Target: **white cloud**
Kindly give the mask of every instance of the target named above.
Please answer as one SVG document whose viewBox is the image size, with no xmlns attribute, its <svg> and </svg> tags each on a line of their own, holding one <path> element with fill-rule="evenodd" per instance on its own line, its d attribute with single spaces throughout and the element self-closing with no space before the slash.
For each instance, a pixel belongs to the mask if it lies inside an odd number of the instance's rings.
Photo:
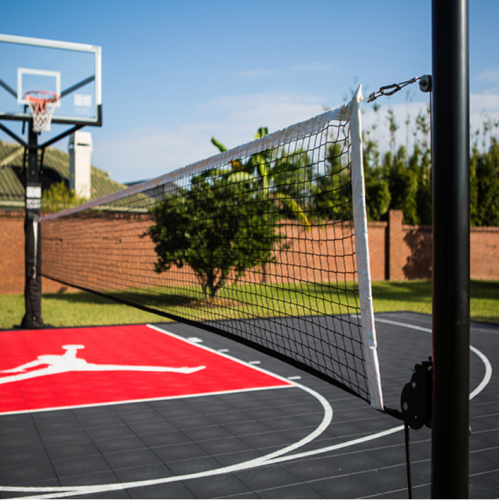
<svg viewBox="0 0 500 500">
<path fill-rule="evenodd" d="M 115 138 L 95 144 L 92 161 L 97 166 L 109 172 L 112 178 L 124 182 L 153 178 L 176 169 L 217 154 L 217 150 L 209 141 L 213 135 L 229 148 L 251 141 L 259 127 L 268 126 L 270 133 L 319 114 L 323 111 L 321 96 L 301 96 L 294 94 L 277 93 L 236 96 L 222 96 L 206 103 L 200 110 L 201 114 L 205 113 L 212 118 L 193 124 L 184 125 L 176 129 L 143 128 L 132 131 Z"/>
<path fill-rule="evenodd" d="M 246 78 L 261 78 L 270 76 L 274 74 L 275 72 L 270 70 L 256 69 L 257 70 L 253 70 L 243 71 L 239 72 L 239 76 Z"/>
<path fill-rule="evenodd" d="M 476 78 L 476 80 L 488 83 L 498 83 L 499 81 L 499 73 L 498 68 L 495 69 L 491 68 L 479 74 Z"/>
<path fill-rule="evenodd" d="M 318 62 L 309 63 L 296 65 L 284 68 L 275 68 L 271 70 L 258 69 L 242 71 L 237 74 L 244 78 L 262 78 L 271 76 L 291 71 L 298 72 L 308 72 L 325 71 L 333 68 L 329 65 L 324 63 Z"/>
<path fill-rule="evenodd" d="M 470 102 L 471 114 L 485 112 L 489 114 L 494 114 L 495 112 L 498 117 L 499 101 L 499 97 L 498 93 L 494 94 L 472 94 L 470 98 Z"/>
<path fill-rule="evenodd" d="M 290 93 L 239 95 L 222 96 L 205 103 L 200 109 L 200 115 L 210 117 L 195 123 L 184 125 L 174 129 L 143 128 L 132 131 L 113 139 L 97 143 L 94 147 L 93 160 L 94 164 L 110 172 L 113 179 L 124 181 L 132 181 L 152 178 L 214 155 L 219 151 L 209 142 L 213 135 L 229 149 L 253 140 L 258 127 L 267 126 L 270 132 L 279 130 L 322 113 L 325 99 L 320 96 L 307 96 Z M 410 113 L 410 126 L 409 135 L 411 148 L 413 141 L 415 119 L 420 112 L 426 113 L 427 102 L 392 105 L 399 127 L 396 136 L 397 145 L 406 145 L 406 116 Z M 477 95 L 471 95 L 471 124 L 473 129 L 481 128 L 485 117 L 489 117 L 494 121 L 498 121 L 498 95 Z M 374 134 L 383 152 L 389 149 L 390 136 L 386 117 L 389 106 L 382 106 L 378 113 L 378 133 Z M 363 105 L 365 111 L 363 117 L 363 126 L 367 131 L 377 121 L 377 117 L 370 105 Z"/>
<path fill-rule="evenodd" d="M 312 63 L 292 66 L 291 69 L 295 71 L 323 71 L 331 69 L 331 66 L 327 64 L 318 62 L 314 62 Z"/>
<path fill-rule="evenodd" d="M 218 97 L 203 106 L 203 110 L 212 113 L 222 114 L 222 119 L 219 125 L 226 137 L 235 133 L 235 142 L 233 146 L 240 144 L 241 133 L 245 134 L 248 140 L 248 134 L 254 135 L 257 128 L 265 126 L 274 131 L 285 127 L 289 125 L 309 118 L 322 112 L 322 98 L 318 96 L 302 96 L 292 93 L 270 93 L 266 94 L 257 94 L 242 96 L 231 95 Z"/>
</svg>

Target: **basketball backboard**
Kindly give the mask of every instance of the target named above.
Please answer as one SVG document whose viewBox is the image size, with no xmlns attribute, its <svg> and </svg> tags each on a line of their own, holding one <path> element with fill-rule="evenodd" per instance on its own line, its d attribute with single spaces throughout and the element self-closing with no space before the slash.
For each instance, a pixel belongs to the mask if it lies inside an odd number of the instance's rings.
<svg viewBox="0 0 500 500">
<path fill-rule="evenodd" d="M 52 119 L 52 123 L 76 125 L 89 125 L 100 126 L 102 122 L 101 81 L 101 47 L 90 45 L 0 34 L 0 116 L 0 120 L 10 120 L 27 121 L 32 118 L 24 95 L 29 91 L 47 91 L 56 93 L 62 97 L 57 104 Z"/>
</svg>

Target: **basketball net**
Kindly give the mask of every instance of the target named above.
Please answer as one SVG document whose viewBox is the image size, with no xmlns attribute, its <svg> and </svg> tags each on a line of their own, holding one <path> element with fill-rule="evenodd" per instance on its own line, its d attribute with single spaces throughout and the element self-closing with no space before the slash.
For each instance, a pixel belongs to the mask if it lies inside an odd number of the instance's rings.
<svg viewBox="0 0 500 500">
<path fill-rule="evenodd" d="M 45 91 L 30 91 L 25 94 L 25 98 L 27 101 L 33 116 L 33 131 L 38 132 L 36 133 L 50 131 L 51 120 L 56 106 L 59 101 L 60 97 L 59 95 L 53 92 Z"/>
</svg>

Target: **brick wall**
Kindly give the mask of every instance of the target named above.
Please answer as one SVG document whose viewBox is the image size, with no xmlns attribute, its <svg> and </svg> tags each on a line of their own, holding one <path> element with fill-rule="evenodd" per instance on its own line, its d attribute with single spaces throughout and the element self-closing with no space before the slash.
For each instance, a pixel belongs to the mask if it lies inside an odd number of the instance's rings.
<svg viewBox="0 0 500 500">
<path fill-rule="evenodd" d="M 404 242 L 402 238 L 402 229 L 403 213 L 400 211 L 390 211 L 387 234 L 387 240 L 388 248 L 386 248 L 387 258 L 388 263 L 386 275 L 386 279 L 391 280 L 400 280 L 404 279 L 404 276 L 401 264 L 404 251 Z"/>
<path fill-rule="evenodd" d="M 386 246 L 388 222 L 373 222 L 368 224 L 368 232 L 369 246 L 370 260 L 371 276 L 373 281 L 379 281 L 387 279 L 387 273 L 388 263 Z"/>
<path fill-rule="evenodd" d="M 471 275 L 477 279 L 498 279 L 499 271 L 499 235 L 498 228 L 481 227 L 471 229 Z"/>
<path fill-rule="evenodd" d="M 0 293 L 4 294 L 9 293 L 23 293 L 24 287 L 24 229 L 23 225 L 24 219 L 24 213 L 17 211 L 0 213 Z"/>
<path fill-rule="evenodd" d="M 71 244 L 72 260 L 67 262 L 58 259 L 52 263 L 42 260 L 46 266 L 68 265 L 80 273 L 90 287 L 96 278 L 93 274 L 86 274 L 82 266 L 78 266 L 79 249 L 84 237 L 90 243 L 97 240 L 104 245 L 96 256 L 96 263 L 110 281 L 116 280 L 116 286 L 161 286 L 159 276 L 152 273 L 147 282 L 139 281 L 134 272 L 134 267 L 151 269 L 156 255 L 148 238 L 138 239 L 137 234 L 144 231 L 150 222 L 142 216 L 134 216 L 136 229 L 127 235 L 114 235 L 113 228 L 124 223 L 119 217 L 96 224 L 83 224 L 79 238 L 66 238 L 65 243 L 57 238 L 50 238 L 49 231 L 44 230 L 44 244 L 61 245 Z M 290 250 L 277 255 L 279 262 L 267 267 L 268 281 L 277 281 L 273 276 L 279 275 L 279 282 L 292 282 L 298 280 L 323 281 L 334 280 L 345 272 L 349 277 L 354 271 L 354 259 L 340 259 L 330 256 L 336 245 L 348 256 L 352 251 L 352 239 L 341 237 L 350 232 L 345 225 L 338 223 L 329 223 L 321 229 L 315 228 L 307 234 L 297 222 L 289 221 L 283 224 L 289 239 Z M 385 280 L 426 279 L 431 277 L 432 243 L 431 227 L 402 225 L 402 212 L 391 210 L 387 222 L 368 223 L 371 271 L 373 281 Z M 0 215 L 0 294 L 24 292 L 24 213 L 19 211 L 2 211 Z M 471 233 L 471 277 L 475 279 L 498 279 L 499 269 L 498 228 L 472 228 Z M 189 268 L 180 269 L 174 268 L 168 273 L 173 285 L 184 283 L 186 279 L 196 285 L 196 278 Z M 42 278 L 42 289 L 44 293 L 57 292 L 66 287 L 57 282 Z M 260 267 L 247 274 L 245 282 L 260 282 L 262 278 Z M 131 258 L 121 260 L 120 255 L 130 255 L 134 252 Z M 293 253 L 296 261 L 290 260 Z"/>
<path fill-rule="evenodd" d="M 24 212 L 16 210 L 12 211 L 0 211 L 0 294 L 23 294 L 25 281 L 24 274 Z M 57 282 L 42 277 L 42 290 L 46 293 L 54 293 L 62 290 L 75 291 L 77 290 L 70 287 L 66 287 Z"/>
</svg>

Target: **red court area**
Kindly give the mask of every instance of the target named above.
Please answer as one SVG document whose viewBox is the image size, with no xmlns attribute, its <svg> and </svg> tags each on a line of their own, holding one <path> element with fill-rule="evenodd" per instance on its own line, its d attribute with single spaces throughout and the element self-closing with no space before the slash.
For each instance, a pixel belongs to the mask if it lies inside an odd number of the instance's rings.
<svg viewBox="0 0 500 500">
<path fill-rule="evenodd" d="M 249 365 L 243 364 L 222 354 L 147 325 L 119 326 L 0 332 L 0 413 L 18 412 L 123 402 L 209 394 L 228 391 L 239 391 L 289 386 L 291 383 Z"/>
</svg>

